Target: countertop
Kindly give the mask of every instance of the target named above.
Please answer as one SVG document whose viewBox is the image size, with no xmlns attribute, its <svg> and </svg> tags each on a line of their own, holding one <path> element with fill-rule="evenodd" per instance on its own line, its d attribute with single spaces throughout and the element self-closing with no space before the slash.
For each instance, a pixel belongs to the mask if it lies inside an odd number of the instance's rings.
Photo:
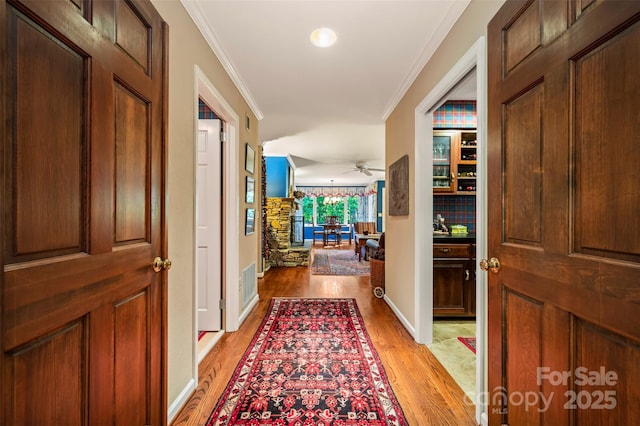
<svg viewBox="0 0 640 426">
<path fill-rule="evenodd" d="M 436 244 L 442 243 L 443 244 L 453 244 L 457 243 L 464 244 L 475 244 L 476 240 L 476 235 L 472 233 L 460 235 L 450 235 L 452 234 L 445 235 L 433 234 L 433 242 Z"/>
</svg>

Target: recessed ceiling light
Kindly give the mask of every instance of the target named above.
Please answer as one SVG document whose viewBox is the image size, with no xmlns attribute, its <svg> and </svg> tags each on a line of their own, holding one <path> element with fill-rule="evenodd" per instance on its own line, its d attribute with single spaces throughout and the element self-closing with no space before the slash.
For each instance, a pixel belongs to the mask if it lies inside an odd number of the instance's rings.
<svg viewBox="0 0 640 426">
<path fill-rule="evenodd" d="M 310 40 L 312 44 L 318 47 L 330 47 L 335 43 L 337 39 L 337 35 L 332 29 L 328 28 L 320 28 L 313 31 L 310 36 Z"/>
</svg>

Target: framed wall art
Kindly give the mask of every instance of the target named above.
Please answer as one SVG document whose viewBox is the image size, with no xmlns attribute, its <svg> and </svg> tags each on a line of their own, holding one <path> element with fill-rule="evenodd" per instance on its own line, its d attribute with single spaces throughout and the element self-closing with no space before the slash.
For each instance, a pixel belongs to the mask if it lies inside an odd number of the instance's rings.
<svg viewBox="0 0 640 426">
<path fill-rule="evenodd" d="M 245 168 L 246 171 L 252 174 L 254 174 L 255 166 L 255 151 L 247 142 L 246 147 Z"/>
<path fill-rule="evenodd" d="M 246 212 L 245 234 L 245 235 L 249 235 L 254 233 L 255 229 L 255 209 L 253 208 L 248 208 L 247 207 Z"/>
<path fill-rule="evenodd" d="M 245 202 L 249 204 L 253 204 L 255 199 L 255 182 L 254 178 L 247 176 L 246 179 L 246 185 Z"/>
<path fill-rule="evenodd" d="M 405 155 L 392 164 L 389 168 L 388 197 L 389 207 L 389 216 L 401 216 L 409 214 L 409 160 L 408 155 Z"/>
</svg>

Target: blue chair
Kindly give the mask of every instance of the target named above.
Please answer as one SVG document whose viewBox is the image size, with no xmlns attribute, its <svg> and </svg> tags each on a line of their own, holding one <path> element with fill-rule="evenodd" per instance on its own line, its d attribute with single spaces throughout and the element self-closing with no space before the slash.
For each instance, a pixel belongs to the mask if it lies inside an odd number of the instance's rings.
<svg viewBox="0 0 640 426">
<path fill-rule="evenodd" d="M 319 236 L 321 242 L 324 242 L 324 231 L 322 227 L 321 226 L 319 230 L 316 225 L 313 228 L 313 244 L 315 244 L 316 240 L 316 236 Z"/>
<path fill-rule="evenodd" d="M 340 232 L 341 236 L 348 236 L 349 244 L 350 245 L 352 244 L 353 232 L 353 224 L 347 224 L 347 229 L 342 228 Z"/>
</svg>

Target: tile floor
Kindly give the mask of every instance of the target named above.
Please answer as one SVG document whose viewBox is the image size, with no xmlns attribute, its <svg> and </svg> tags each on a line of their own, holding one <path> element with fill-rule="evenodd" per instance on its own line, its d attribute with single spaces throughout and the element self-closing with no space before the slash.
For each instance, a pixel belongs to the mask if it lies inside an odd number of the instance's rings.
<svg viewBox="0 0 640 426">
<path fill-rule="evenodd" d="M 432 352 L 471 400 L 475 400 L 476 366 L 476 355 L 459 340 L 458 337 L 475 337 L 475 321 L 467 321 L 459 320 L 455 321 L 443 320 L 434 320 L 433 333 L 433 343 L 430 349 Z"/>
</svg>

